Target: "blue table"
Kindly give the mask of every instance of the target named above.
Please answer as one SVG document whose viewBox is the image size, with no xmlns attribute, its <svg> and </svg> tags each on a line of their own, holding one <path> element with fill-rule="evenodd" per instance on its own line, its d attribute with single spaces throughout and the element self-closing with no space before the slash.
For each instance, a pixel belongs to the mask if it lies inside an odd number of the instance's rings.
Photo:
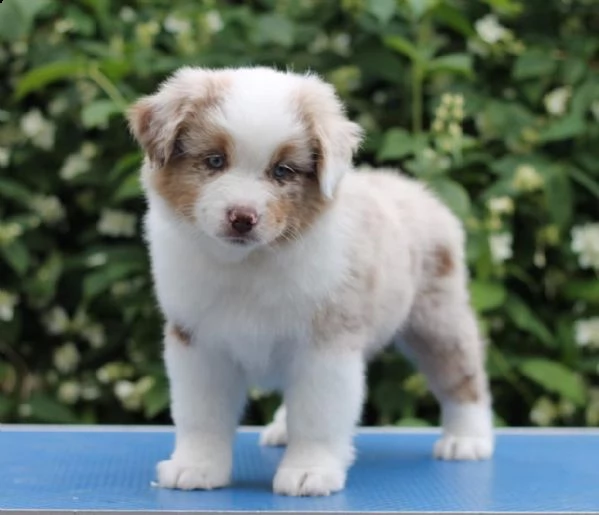
<svg viewBox="0 0 599 515">
<path fill-rule="evenodd" d="M 431 458 L 432 445 L 437 435 L 436 431 L 363 431 L 356 438 L 358 458 L 350 473 L 345 491 L 327 498 L 288 498 L 271 494 L 271 481 L 282 450 L 258 447 L 257 431 L 241 430 L 236 440 L 234 484 L 232 488 L 208 492 L 169 491 L 151 487 L 155 463 L 169 455 L 173 442 L 173 432 L 166 428 L 57 428 L 0 426 L 0 512 L 21 513 L 28 510 L 57 513 L 126 511 L 172 513 L 292 512 L 327 513 L 444 513 L 599 512 L 599 431 L 499 431 L 496 457 L 491 461 L 474 463 L 438 462 Z"/>
</svg>

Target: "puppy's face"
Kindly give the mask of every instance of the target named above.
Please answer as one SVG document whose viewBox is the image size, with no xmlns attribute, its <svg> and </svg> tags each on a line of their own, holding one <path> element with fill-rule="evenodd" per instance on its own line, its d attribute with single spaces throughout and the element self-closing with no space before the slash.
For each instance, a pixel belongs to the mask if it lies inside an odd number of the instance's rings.
<svg viewBox="0 0 599 515">
<path fill-rule="evenodd" d="M 231 246 L 248 248 L 295 240 L 310 226 L 332 198 L 342 176 L 351 166 L 352 155 L 360 139 L 360 128 L 346 119 L 341 106 L 331 87 L 313 76 L 304 76 L 260 68 L 215 71 L 198 69 L 183 69 L 166 82 L 155 95 L 142 99 L 131 108 L 129 116 L 132 131 L 146 152 L 143 179 L 150 202 L 158 201 L 177 217 L 192 225 L 202 232 Z"/>
</svg>

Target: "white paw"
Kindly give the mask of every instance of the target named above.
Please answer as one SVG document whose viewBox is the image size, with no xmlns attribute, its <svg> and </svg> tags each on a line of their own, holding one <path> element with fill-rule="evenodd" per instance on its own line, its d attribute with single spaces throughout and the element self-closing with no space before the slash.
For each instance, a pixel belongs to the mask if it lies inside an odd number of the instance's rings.
<svg viewBox="0 0 599 515">
<path fill-rule="evenodd" d="M 264 446 L 283 446 L 287 444 L 287 429 L 285 423 L 275 420 L 264 428 L 260 436 L 260 444 Z"/>
<path fill-rule="evenodd" d="M 434 456 L 439 459 L 446 460 L 481 460 L 491 458 L 494 450 L 494 441 L 492 437 L 460 436 L 449 435 L 444 435 L 435 443 L 434 450 Z"/>
<path fill-rule="evenodd" d="M 207 490 L 223 487 L 230 483 L 230 469 L 219 464 L 207 462 L 192 465 L 173 460 L 158 462 L 157 469 L 157 486 L 164 488 L 188 490 L 200 489 Z"/>
<path fill-rule="evenodd" d="M 275 493 L 284 495 L 295 496 L 327 496 L 342 489 L 345 484 L 346 475 L 343 470 L 330 468 L 280 468 L 275 475 L 273 488 Z"/>
</svg>

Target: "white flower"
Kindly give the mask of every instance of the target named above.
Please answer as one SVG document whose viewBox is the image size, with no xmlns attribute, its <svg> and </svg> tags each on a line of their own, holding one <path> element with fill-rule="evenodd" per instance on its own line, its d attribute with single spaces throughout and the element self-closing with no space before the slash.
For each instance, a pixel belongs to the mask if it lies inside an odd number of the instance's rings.
<svg viewBox="0 0 599 515">
<path fill-rule="evenodd" d="M 30 203 L 31 208 L 41 217 L 43 221 L 49 224 L 53 224 L 63 219 L 65 215 L 65 211 L 63 206 L 58 198 L 54 196 L 35 195 L 31 200 Z"/>
<path fill-rule="evenodd" d="M 70 180 L 89 171 L 91 165 L 88 159 L 78 152 L 67 157 L 62 166 L 59 172 L 59 176 L 64 180 Z"/>
<path fill-rule="evenodd" d="M 114 389 L 114 393 L 119 400 L 124 401 L 128 399 L 135 394 L 135 386 L 133 382 L 126 380 L 121 380 L 115 383 Z"/>
<path fill-rule="evenodd" d="M 490 199 L 487 203 L 488 208 L 491 213 L 498 216 L 504 214 L 512 214 L 514 211 L 514 203 L 511 198 L 506 196 L 496 197 Z"/>
<path fill-rule="evenodd" d="M 103 384 L 107 384 L 125 378 L 130 377 L 133 373 L 133 368 L 127 364 L 119 362 L 111 362 L 103 366 L 96 372 L 96 376 L 99 382 Z"/>
<path fill-rule="evenodd" d="M 104 328 L 99 324 L 91 324 L 83 329 L 81 332 L 82 336 L 88 341 L 92 348 L 97 349 L 103 347 L 106 341 Z"/>
<path fill-rule="evenodd" d="M 329 46 L 329 40 L 326 34 L 320 32 L 313 41 L 309 44 L 308 49 L 309 53 L 317 54 L 322 52 L 326 50 Z"/>
<path fill-rule="evenodd" d="M 449 135 L 454 136 L 452 137 L 458 138 L 462 136 L 462 127 L 458 124 L 454 122 L 451 122 L 448 127 L 448 131 Z"/>
<path fill-rule="evenodd" d="M 59 371 L 65 373 L 71 372 L 75 370 L 80 361 L 80 355 L 76 346 L 73 343 L 69 342 L 56 349 L 53 358 L 54 364 Z"/>
<path fill-rule="evenodd" d="M 210 32 L 214 34 L 221 31 L 224 26 L 223 21 L 218 11 L 212 10 L 207 12 L 204 18 L 207 27 Z"/>
<path fill-rule="evenodd" d="M 160 33 L 160 26 L 158 22 L 153 20 L 146 22 L 137 24 L 135 30 L 137 39 L 142 46 L 148 47 L 152 45 L 154 41 L 155 36 Z"/>
<path fill-rule="evenodd" d="M 65 211 L 63 206 L 58 198 L 52 195 L 35 195 L 30 201 L 31 209 L 37 213 L 43 221 L 51 225 L 63 219 L 65 215 Z"/>
<path fill-rule="evenodd" d="M 55 117 L 60 115 L 68 109 L 69 105 L 68 100 L 64 97 L 58 97 L 51 101 L 48 106 L 48 111 L 51 115 Z"/>
<path fill-rule="evenodd" d="M 56 128 L 53 123 L 45 119 L 41 112 L 37 109 L 34 109 L 25 114 L 21 119 L 20 124 L 21 130 L 34 145 L 44 150 L 51 150 L 54 144 Z"/>
<path fill-rule="evenodd" d="M 66 381 L 59 386 L 57 394 L 58 398 L 63 402 L 68 404 L 72 404 L 76 403 L 79 399 L 81 393 L 81 389 L 78 383 L 74 381 Z"/>
<path fill-rule="evenodd" d="M 106 264 L 107 260 L 107 255 L 104 253 L 97 253 L 90 255 L 86 260 L 86 262 L 87 266 L 92 267 L 97 267 Z"/>
<path fill-rule="evenodd" d="M 164 28 L 169 32 L 175 34 L 185 34 L 191 32 L 191 24 L 189 19 L 184 19 L 177 16 L 178 15 L 170 14 L 164 21 Z"/>
<path fill-rule="evenodd" d="M 582 347 L 588 346 L 590 347 L 599 348 L 599 317 L 592 317 L 592 318 L 576 321 L 574 325 L 575 340 L 578 345 Z"/>
<path fill-rule="evenodd" d="M 349 34 L 345 33 L 341 33 L 334 36 L 330 41 L 330 46 L 331 50 L 342 56 L 347 56 L 350 54 L 350 50 L 351 38 Z"/>
<path fill-rule="evenodd" d="M 57 20 L 54 25 L 54 29 L 57 33 L 62 34 L 68 33 L 68 32 L 72 31 L 75 26 L 74 22 L 72 20 L 63 18 L 58 20 Z"/>
<path fill-rule="evenodd" d="M 550 426 L 558 414 L 556 406 L 546 397 L 542 397 L 534 405 L 530 413 L 530 419 L 536 424 L 540 426 Z"/>
<path fill-rule="evenodd" d="M 592 268 L 599 273 L 599 223 L 588 223 L 584 225 L 575 227 L 571 231 L 572 239 L 571 248 L 578 256 L 579 265 L 583 268 Z"/>
<path fill-rule="evenodd" d="M 512 246 L 513 240 L 513 236 L 509 233 L 502 233 L 494 234 L 489 237 L 491 256 L 494 263 L 499 264 L 511 258 L 513 254 Z"/>
<path fill-rule="evenodd" d="M 9 148 L 4 147 L 0 147 L 0 168 L 4 168 L 8 166 L 10 162 L 11 153 Z"/>
<path fill-rule="evenodd" d="M 514 188 L 518 191 L 527 192 L 531 192 L 542 188 L 544 182 L 543 178 L 532 165 L 521 165 L 516 169 L 513 181 Z"/>
<path fill-rule="evenodd" d="M 5 224 L 0 223 L 0 246 L 5 246 L 13 242 L 17 238 L 23 234 L 23 230 L 22 226 L 13 222 L 9 222 Z"/>
<path fill-rule="evenodd" d="M 106 209 L 102 211 L 101 217 L 97 225 L 97 228 L 100 233 L 105 235 L 114 237 L 125 236 L 127 237 L 134 236 L 136 232 L 136 224 L 137 220 L 135 215 L 119 210 Z"/>
<path fill-rule="evenodd" d="M 23 403 L 18 406 L 18 413 L 20 417 L 26 418 L 30 416 L 31 416 L 33 410 L 32 409 L 31 405 L 27 403 Z"/>
<path fill-rule="evenodd" d="M 566 112 L 567 104 L 572 94 L 570 86 L 564 86 L 566 87 L 557 88 L 545 95 L 544 102 L 545 107 L 548 113 L 555 116 L 561 116 Z"/>
<path fill-rule="evenodd" d="M 99 389 L 96 385 L 84 385 L 81 390 L 81 398 L 90 401 L 95 400 L 99 398 L 101 393 Z"/>
<path fill-rule="evenodd" d="M 492 14 L 488 14 L 474 23 L 475 29 L 481 39 L 488 44 L 492 45 L 502 40 L 509 34 L 509 30 L 500 24 L 496 16 Z"/>
<path fill-rule="evenodd" d="M 64 334 L 68 330 L 70 323 L 69 318 L 65 310 L 61 307 L 58 306 L 53 308 L 48 312 L 44 318 L 44 323 L 47 329 L 49 334 L 53 335 L 57 335 Z"/>
<path fill-rule="evenodd" d="M 137 16 L 135 10 L 128 6 L 124 6 L 119 12 L 119 16 L 122 21 L 126 23 L 131 23 L 135 21 Z"/>
<path fill-rule="evenodd" d="M 19 299 L 18 296 L 4 290 L 0 290 L 0 320 L 5 322 L 9 322 L 13 320 L 14 316 L 14 309 L 17 304 Z"/>
</svg>

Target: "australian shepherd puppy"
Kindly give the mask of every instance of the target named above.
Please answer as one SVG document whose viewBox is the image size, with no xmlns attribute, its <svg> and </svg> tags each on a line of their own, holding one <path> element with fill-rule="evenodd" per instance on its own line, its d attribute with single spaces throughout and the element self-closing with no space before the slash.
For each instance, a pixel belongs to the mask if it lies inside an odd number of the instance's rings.
<svg viewBox="0 0 599 515">
<path fill-rule="evenodd" d="M 290 495 L 327 495 L 343 488 L 353 456 L 352 436 L 364 399 L 367 359 L 390 343 L 398 347 L 420 368 L 441 405 L 443 433 L 433 449 L 437 459 L 474 460 L 488 458 L 493 454 L 492 408 L 484 366 L 484 346 L 469 301 L 462 226 L 450 211 L 422 185 L 393 171 L 361 172 L 352 169 L 352 157 L 361 139 L 360 126 L 348 120 L 333 88 L 314 75 L 253 68 L 212 70 L 185 67 L 166 80 L 155 94 L 141 99 L 128 111 L 131 130 L 146 154 L 141 174 L 148 205 L 145 227 L 157 297 L 165 318 L 164 353 L 170 384 L 172 414 L 176 428 L 176 446 L 170 459 L 157 464 L 158 485 L 168 488 L 211 489 L 230 484 L 232 467 L 232 444 L 249 386 L 280 390 L 285 401 L 261 437 L 264 444 L 288 445 L 274 480 L 274 492 Z"/>
</svg>

